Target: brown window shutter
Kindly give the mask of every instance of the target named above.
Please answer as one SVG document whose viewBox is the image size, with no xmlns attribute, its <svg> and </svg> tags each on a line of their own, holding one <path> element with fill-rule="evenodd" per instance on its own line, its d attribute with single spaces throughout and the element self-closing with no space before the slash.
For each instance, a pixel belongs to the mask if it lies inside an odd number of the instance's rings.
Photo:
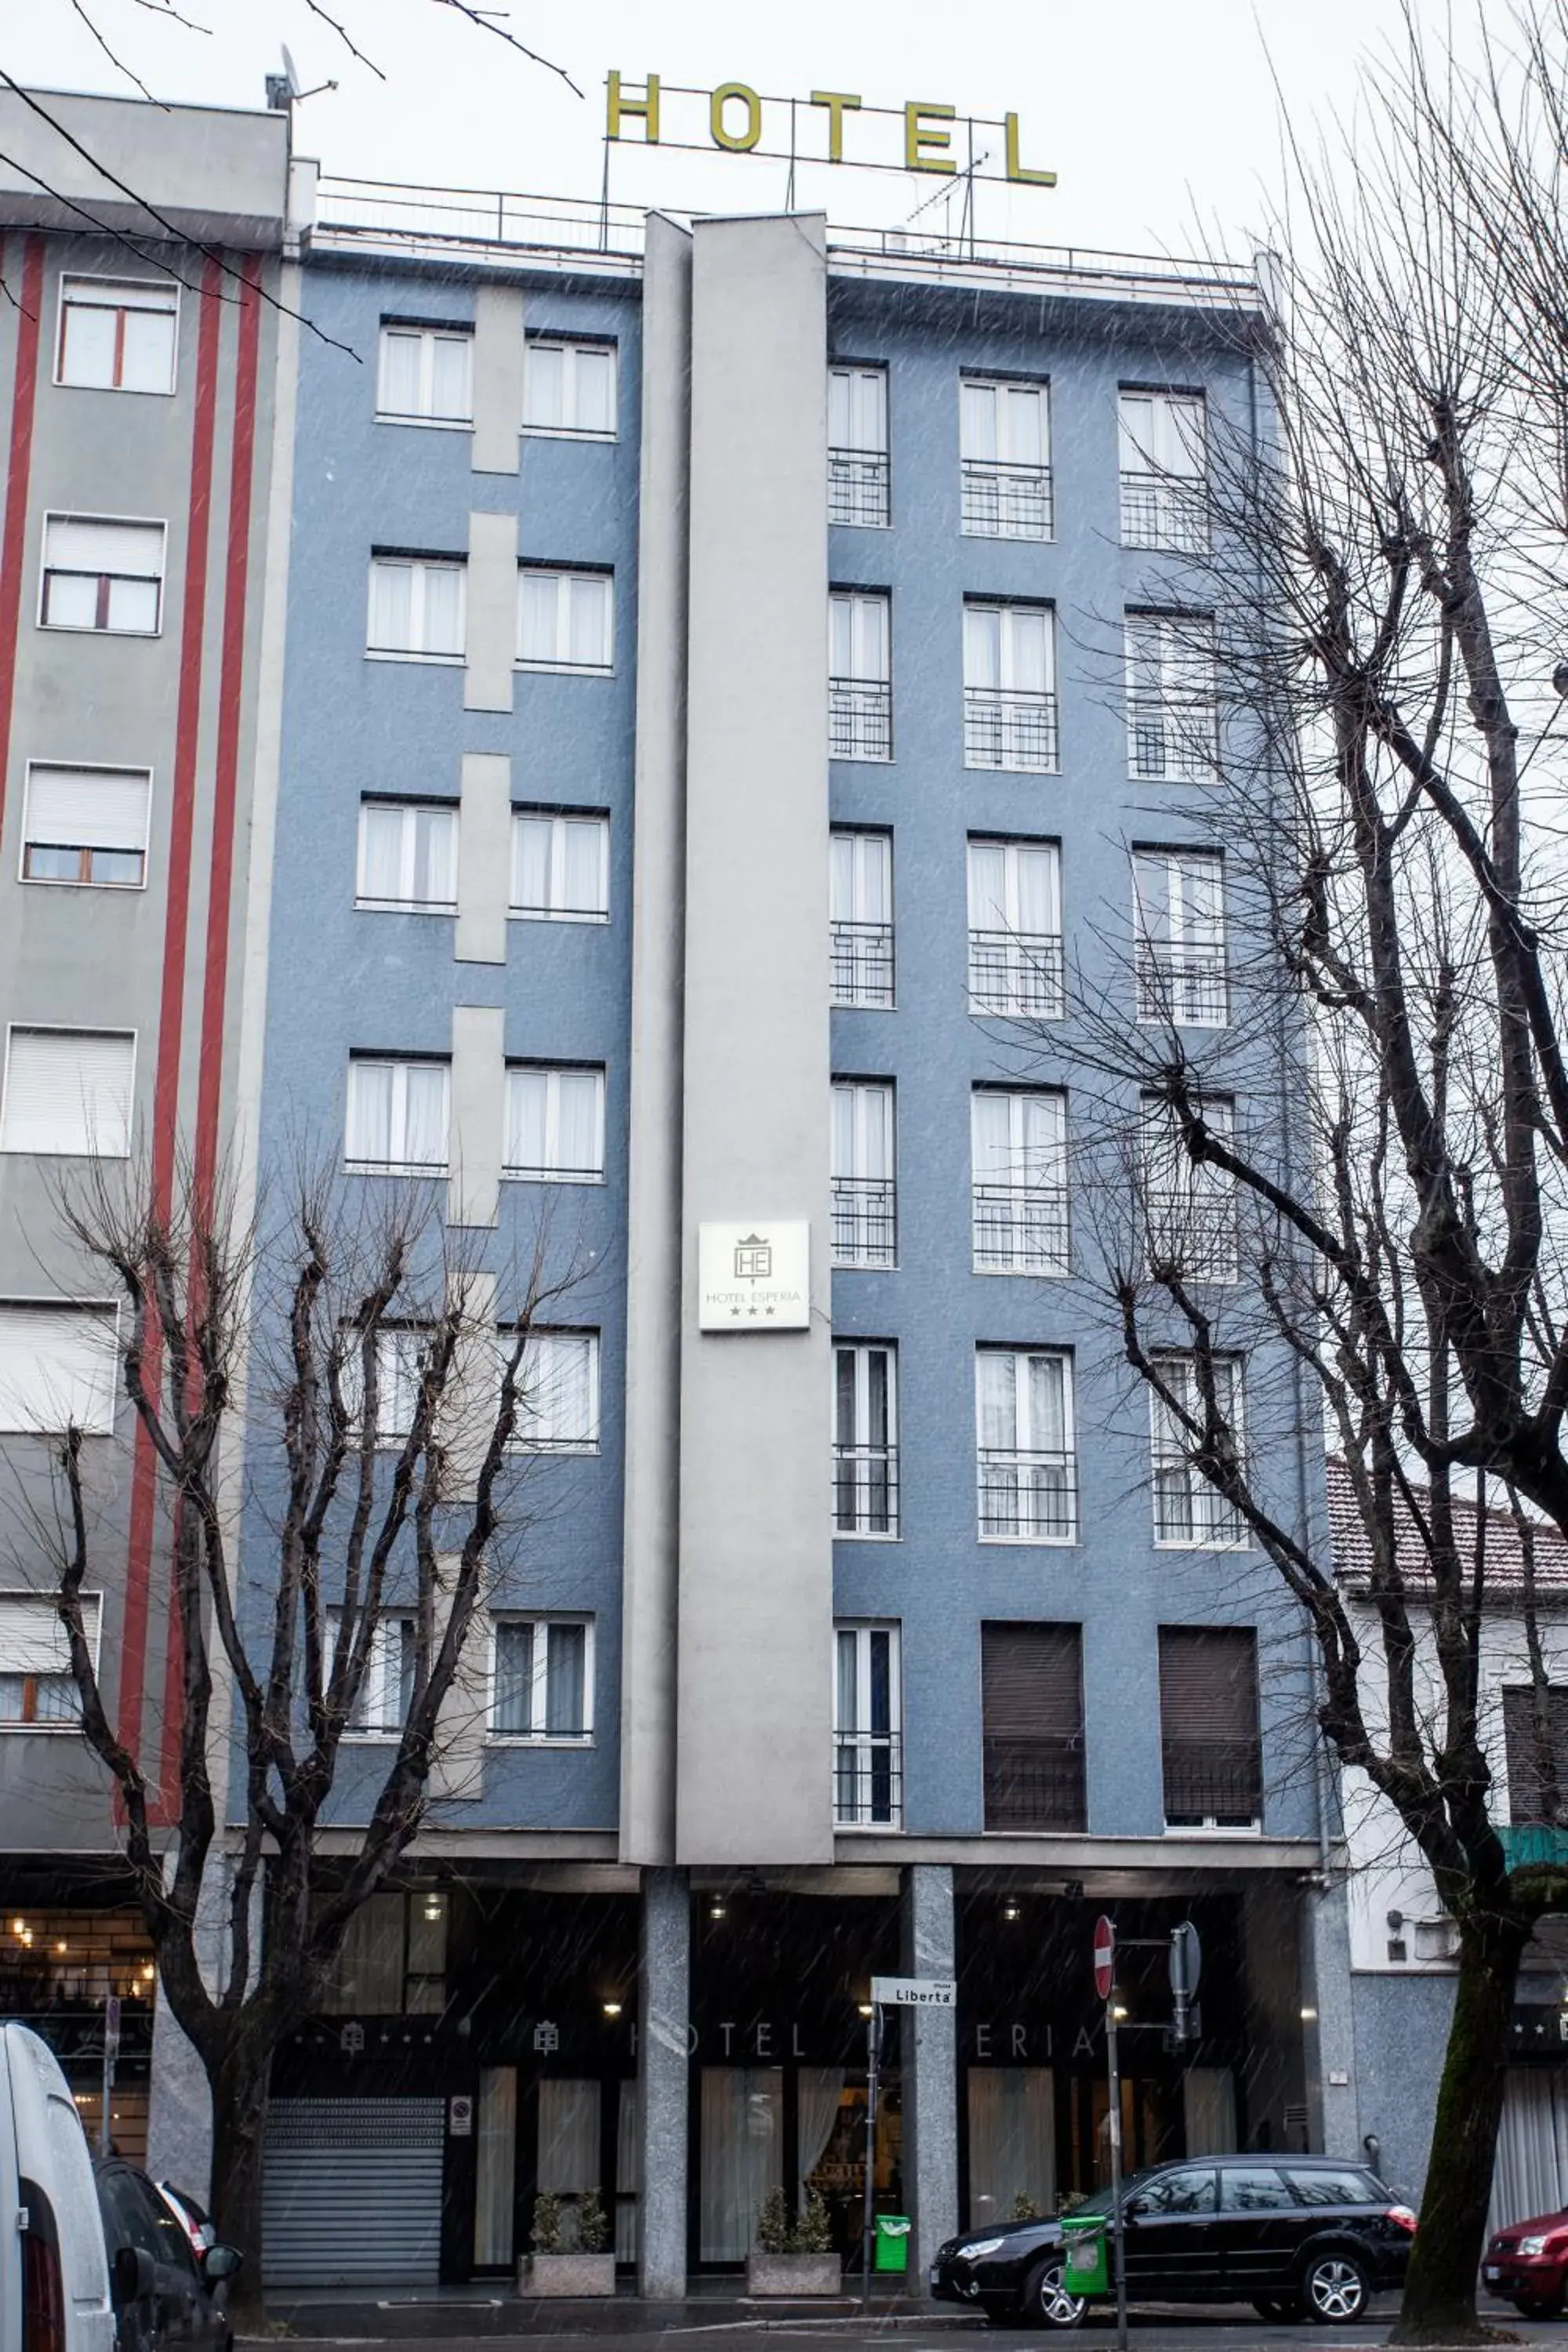
<svg viewBox="0 0 1568 2352">
<path fill-rule="evenodd" d="M 984 1751 L 986 1829 L 1081 1831 L 1086 1826 L 1083 1765 L 1081 1628 L 1076 1624 L 986 1623 L 982 1628 Z"/>
<path fill-rule="evenodd" d="M 1160 1683 L 1166 1821 L 1175 1824 L 1194 1824 L 1211 1820 L 1227 1826 L 1247 1824 L 1260 1817 L 1262 1800 L 1256 1639 L 1251 1629 L 1168 1627 L 1160 1629 Z"/>
</svg>

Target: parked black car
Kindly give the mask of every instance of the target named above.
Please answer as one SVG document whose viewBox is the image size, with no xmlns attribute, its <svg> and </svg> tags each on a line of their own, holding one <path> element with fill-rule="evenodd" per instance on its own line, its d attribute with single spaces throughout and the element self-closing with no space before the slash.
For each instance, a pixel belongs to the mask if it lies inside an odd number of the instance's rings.
<svg viewBox="0 0 1568 2352">
<path fill-rule="evenodd" d="M 232 2329 L 217 2289 L 238 2270 L 241 2257 L 233 2248 L 215 2244 L 198 2258 L 188 2231 L 146 2175 L 122 2160 L 110 2158 L 95 2168 L 117 2318 L 117 2352 L 233 2352 Z"/>
<path fill-rule="evenodd" d="M 1123 2247 L 1128 2294 L 1131 2302 L 1249 2302 L 1267 2320 L 1282 2322 L 1306 2315 L 1328 2325 L 1363 2318 L 1371 2294 L 1403 2284 L 1416 2219 L 1369 2170 L 1327 2158 L 1221 2155 L 1149 2168 L 1130 2177 L 1122 2188 Z M 1087 2305 L 1065 2285 L 1065 2241 L 1059 2220 L 974 2229 L 940 2247 L 928 2276 L 932 2295 L 984 2311 L 988 2318 L 1062 2328 L 1079 2326 Z M 1102 2191 L 1075 2209 L 1077 2215 L 1110 2214 L 1110 2192 Z"/>
</svg>

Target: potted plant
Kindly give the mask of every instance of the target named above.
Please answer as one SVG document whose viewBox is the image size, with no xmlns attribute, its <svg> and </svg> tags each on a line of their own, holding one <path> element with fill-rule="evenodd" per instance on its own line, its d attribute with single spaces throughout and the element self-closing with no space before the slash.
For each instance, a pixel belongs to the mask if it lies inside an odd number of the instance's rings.
<svg viewBox="0 0 1568 2352">
<path fill-rule="evenodd" d="M 615 2293 L 615 2258 L 611 2246 L 610 2223 L 597 2189 L 584 2193 L 572 2217 L 566 2211 L 558 2194 L 542 2191 L 535 2200 L 531 2233 L 532 2252 L 520 2265 L 519 2292 L 538 2298 L 610 2296 Z"/>
<path fill-rule="evenodd" d="M 837 2254 L 832 2251 L 830 2220 L 826 2205 L 816 2189 L 807 2191 L 797 2223 L 792 2230 L 783 2188 L 770 2191 L 758 2211 L 755 2245 L 747 2261 L 747 2291 L 749 2295 L 798 2297 L 837 2295 L 841 2289 L 841 2267 Z"/>
</svg>

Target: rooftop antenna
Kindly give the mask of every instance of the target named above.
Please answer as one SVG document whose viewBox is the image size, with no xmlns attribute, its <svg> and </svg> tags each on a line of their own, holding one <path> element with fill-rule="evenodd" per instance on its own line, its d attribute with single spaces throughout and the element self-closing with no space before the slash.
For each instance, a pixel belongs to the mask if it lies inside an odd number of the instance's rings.
<svg viewBox="0 0 1568 2352">
<path fill-rule="evenodd" d="M 292 106 L 323 91 L 336 90 L 340 84 L 334 79 L 329 79 L 309 89 L 301 89 L 298 70 L 288 46 L 280 43 L 283 71 L 266 76 L 267 106 L 272 110 L 288 111 Z"/>
</svg>

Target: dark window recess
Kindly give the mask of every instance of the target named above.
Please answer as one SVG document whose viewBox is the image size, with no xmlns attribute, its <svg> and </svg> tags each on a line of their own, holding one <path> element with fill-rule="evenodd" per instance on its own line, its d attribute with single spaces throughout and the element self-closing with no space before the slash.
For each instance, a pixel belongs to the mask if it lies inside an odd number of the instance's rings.
<svg viewBox="0 0 1568 2352">
<path fill-rule="evenodd" d="M 1255 1633 L 1249 1629 L 1163 1628 L 1160 1630 L 1160 1683 L 1165 1819 L 1169 1826 L 1250 1827 L 1262 1816 L 1262 1783 Z"/>
<path fill-rule="evenodd" d="M 1531 1688 L 1505 1688 L 1502 1694 L 1510 1824 L 1516 1826 L 1568 1822 L 1568 1687 L 1548 1685 L 1545 1694 L 1549 1756 L 1542 1753 L 1537 1729 L 1534 1693 Z M 1551 1780 L 1555 1782 L 1555 1806 L 1552 1801 Z"/>
<path fill-rule="evenodd" d="M 1082 1832 L 1086 1827 L 1080 1627 L 1075 1624 L 992 1623 L 982 1626 L 984 1822 L 987 1831 L 1028 1830 Z"/>
</svg>

